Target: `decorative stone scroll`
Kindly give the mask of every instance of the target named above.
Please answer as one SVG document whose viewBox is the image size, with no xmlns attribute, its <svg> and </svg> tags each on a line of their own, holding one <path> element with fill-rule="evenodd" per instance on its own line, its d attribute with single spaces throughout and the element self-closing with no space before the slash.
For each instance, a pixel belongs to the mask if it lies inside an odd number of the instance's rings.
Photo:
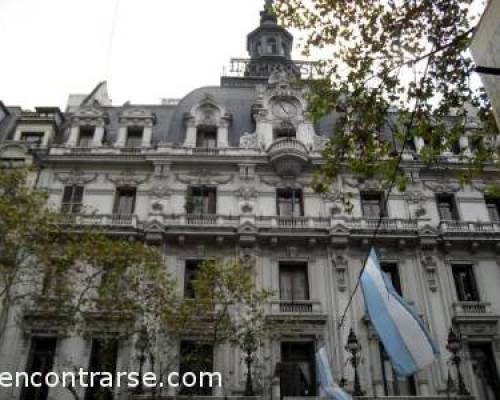
<svg viewBox="0 0 500 400">
<path fill-rule="evenodd" d="M 437 272 L 437 264 L 435 258 L 431 252 L 424 252 L 421 257 L 421 263 L 425 270 L 426 277 L 429 287 L 429 289 L 433 292 L 437 291 L 438 287 Z"/>
<path fill-rule="evenodd" d="M 118 174 L 106 174 L 106 178 L 117 186 L 138 186 L 144 183 L 149 180 L 149 174 L 138 174 L 131 170 L 126 170 Z"/>
<path fill-rule="evenodd" d="M 425 207 L 425 197 L 422 193 L 418 192 L 407 192 L 405 195 L 407 201 L 410 207 L 410 211 L 413 218 L 421 218 L 427 214 L 427 210 Z"/>
<path fill-rule="evenodd" d="M 85 173 L 81 170 L 77 169 L 73 169 L 73 170 L 69 172 L 59 173 L 55 173 L 55 179 L 65 185 L 84 185 L 94 181 L 97 179 L 98 175 L 97 173 Z"/>
<path fill-rule="evenodd" d="M 332 262 L 336 272 L 338 290 L 342 292 L 346 291 L 347 285 L 346 278 L 346 274 L 348 263 L 347 259 L 341 255 L 337 255 L 332 257 Z"/>
<path fill-rule="evenodd" d="M 443 179 L 430 181 L 424 181 L 424 186 L 434 192 L 439 193 L 454 193 L 459 191 L 461 187 L 460 183 L 456 181 L 447 180 Z"/>
<path fill-rule="evenodd" d="M 189 174 L 180 174 L 182 173 L 175 174 L 176 179 L 180 182 L 186 184 L 192 185 L 197 184 L 213 185 L 222 184 L 227 184 L 233 181 L 235 174 L 222 174 L 215 172 L 212 170 L 202 169 L 198 169 Z"/>
</svg>

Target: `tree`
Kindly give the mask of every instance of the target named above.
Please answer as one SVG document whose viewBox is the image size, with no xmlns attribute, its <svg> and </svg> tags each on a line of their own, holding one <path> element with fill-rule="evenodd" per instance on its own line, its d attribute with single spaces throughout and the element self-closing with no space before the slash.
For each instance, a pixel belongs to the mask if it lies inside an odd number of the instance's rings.
<svg viewBox="0 0 500 400">
<path fill-rule="evenodd" d="M 499 158 L 496 140 L 497 130 L 488 100 L 473 78 L 474 64 L 467 49 L 469 41 L 484 5 L 474 0 L 388 0 L 321 1 L 276 0 L 274 10 L 285 24 L 300 29 L 304 34 L 304 54 L 321 54 L 320 66 L 323 72 L 319 79 L 307 83 L 309 90 L 310 117 L 315 120 L 335 111 L 338 117 L 334 135 L 323 152 L 324 162 L 317 176 L 315 187 L 320 192 L 328 191 L 331 184 L 342 170 L 346 169 L 364 179 L 378 179 L 389 193 L 394 186 L 404 192 L 408 179 L 402 164 L 404 153 L 412 146 L 416 137 L 422 138 L 426 145 L 418 150 L 420 158 L 427 167 L 437 165 L 444 150 L 461 152 L 463 163 L 454 171 L 464 184 L 483 172 L 486 166 L 497 166 Z M 469 133 L 469 143 L 474 150 L 467 152 L 459 136 Z M 480 121 L 479 126 L 470 127 L 477 117 Z M 344 202 L 349 204 L 349 198 L 343 197 Z M 490 191 L 499 192 L 493 185 Z"/>
</svg>

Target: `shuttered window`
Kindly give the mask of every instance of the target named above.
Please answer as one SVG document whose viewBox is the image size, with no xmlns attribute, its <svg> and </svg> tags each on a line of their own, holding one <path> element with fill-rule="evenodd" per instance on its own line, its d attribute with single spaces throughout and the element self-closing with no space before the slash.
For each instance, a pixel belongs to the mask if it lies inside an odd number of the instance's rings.
<svg viewBox="0 0 500 400">
<path fill-rule="evenodd" d="M 192 187 L 188 189 L 188 197 L 186 205 L 186 209 L 188 214 L 195 214 L 199 215 L 212 214 L 216 214 L 217 210 L 217 203 L 216 188 L 203 186 L 198 187 Z"/>
<path fill-rule="evenodd" d="M 302 194 L 302 190 L 298 189 L 277 189 L 277 212 L 279 216 L 298 217 L 304 215 L 303 198 Z"/>
<path fill-rule="evenodd" d="M 458 213 L 455 202 L 454 196 L 451 194 L 441 194 L 437 196 L 437 200 L 438 208 L 440 219 L 445 221 L 448 220 L 458 220 Z"/>
<path fill-rule="evenodd" d="M 384 197 L 382 193 L 378 192 L 361 192 L 361 203 L 363 216 L 367 218 L 378 218 L 387 216 L 384 205 Z"/>
<path fill-rule="evenodd" d="M 472 265 L 452 265 L 452 269 L 455 286 L 458 300 L 464 302 L 476 301 L 480 301 Z"/>
</svg>

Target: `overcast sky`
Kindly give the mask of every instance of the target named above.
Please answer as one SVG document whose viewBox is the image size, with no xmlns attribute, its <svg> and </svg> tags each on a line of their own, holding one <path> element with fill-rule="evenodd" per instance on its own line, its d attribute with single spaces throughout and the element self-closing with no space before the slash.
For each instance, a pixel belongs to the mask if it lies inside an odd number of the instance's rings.
<svg viewBox="0 0 500 400">
<path fill-rule="evenodd" d="M 0 0 L 0 100 L 9 105 L 20 105 L 26 108 L 42 105 L 65 106 L 68 93 L 87 93 L 101 80 L 108 80 L 110 94 L 114 104 L 121 104 L 128 100 L 134 103 L 159 103 L 161 98 L 179 98 L 199 86 L 218 84 L 223 67 L 231 57 L 246 56 L 246 35 L 259 25 L 259 14 L 265 0 Z"/>
</svg>

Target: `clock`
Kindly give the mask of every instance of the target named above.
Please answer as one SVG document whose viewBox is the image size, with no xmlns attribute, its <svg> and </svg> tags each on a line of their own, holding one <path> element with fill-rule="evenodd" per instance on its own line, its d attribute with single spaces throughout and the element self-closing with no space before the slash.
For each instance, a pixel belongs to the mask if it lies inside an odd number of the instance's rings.
<svg viewBox="0 0 500 400">
<path fill-rule="evenodd" d="M 294 118 L 297 114 L 298 110 L 296 105 L 293 101 L 284 99 L 279 99 L 274 102 L 272 106 L 272 112 L 274 116 L 280 119 L 289 119 Z"/>
</svg>

